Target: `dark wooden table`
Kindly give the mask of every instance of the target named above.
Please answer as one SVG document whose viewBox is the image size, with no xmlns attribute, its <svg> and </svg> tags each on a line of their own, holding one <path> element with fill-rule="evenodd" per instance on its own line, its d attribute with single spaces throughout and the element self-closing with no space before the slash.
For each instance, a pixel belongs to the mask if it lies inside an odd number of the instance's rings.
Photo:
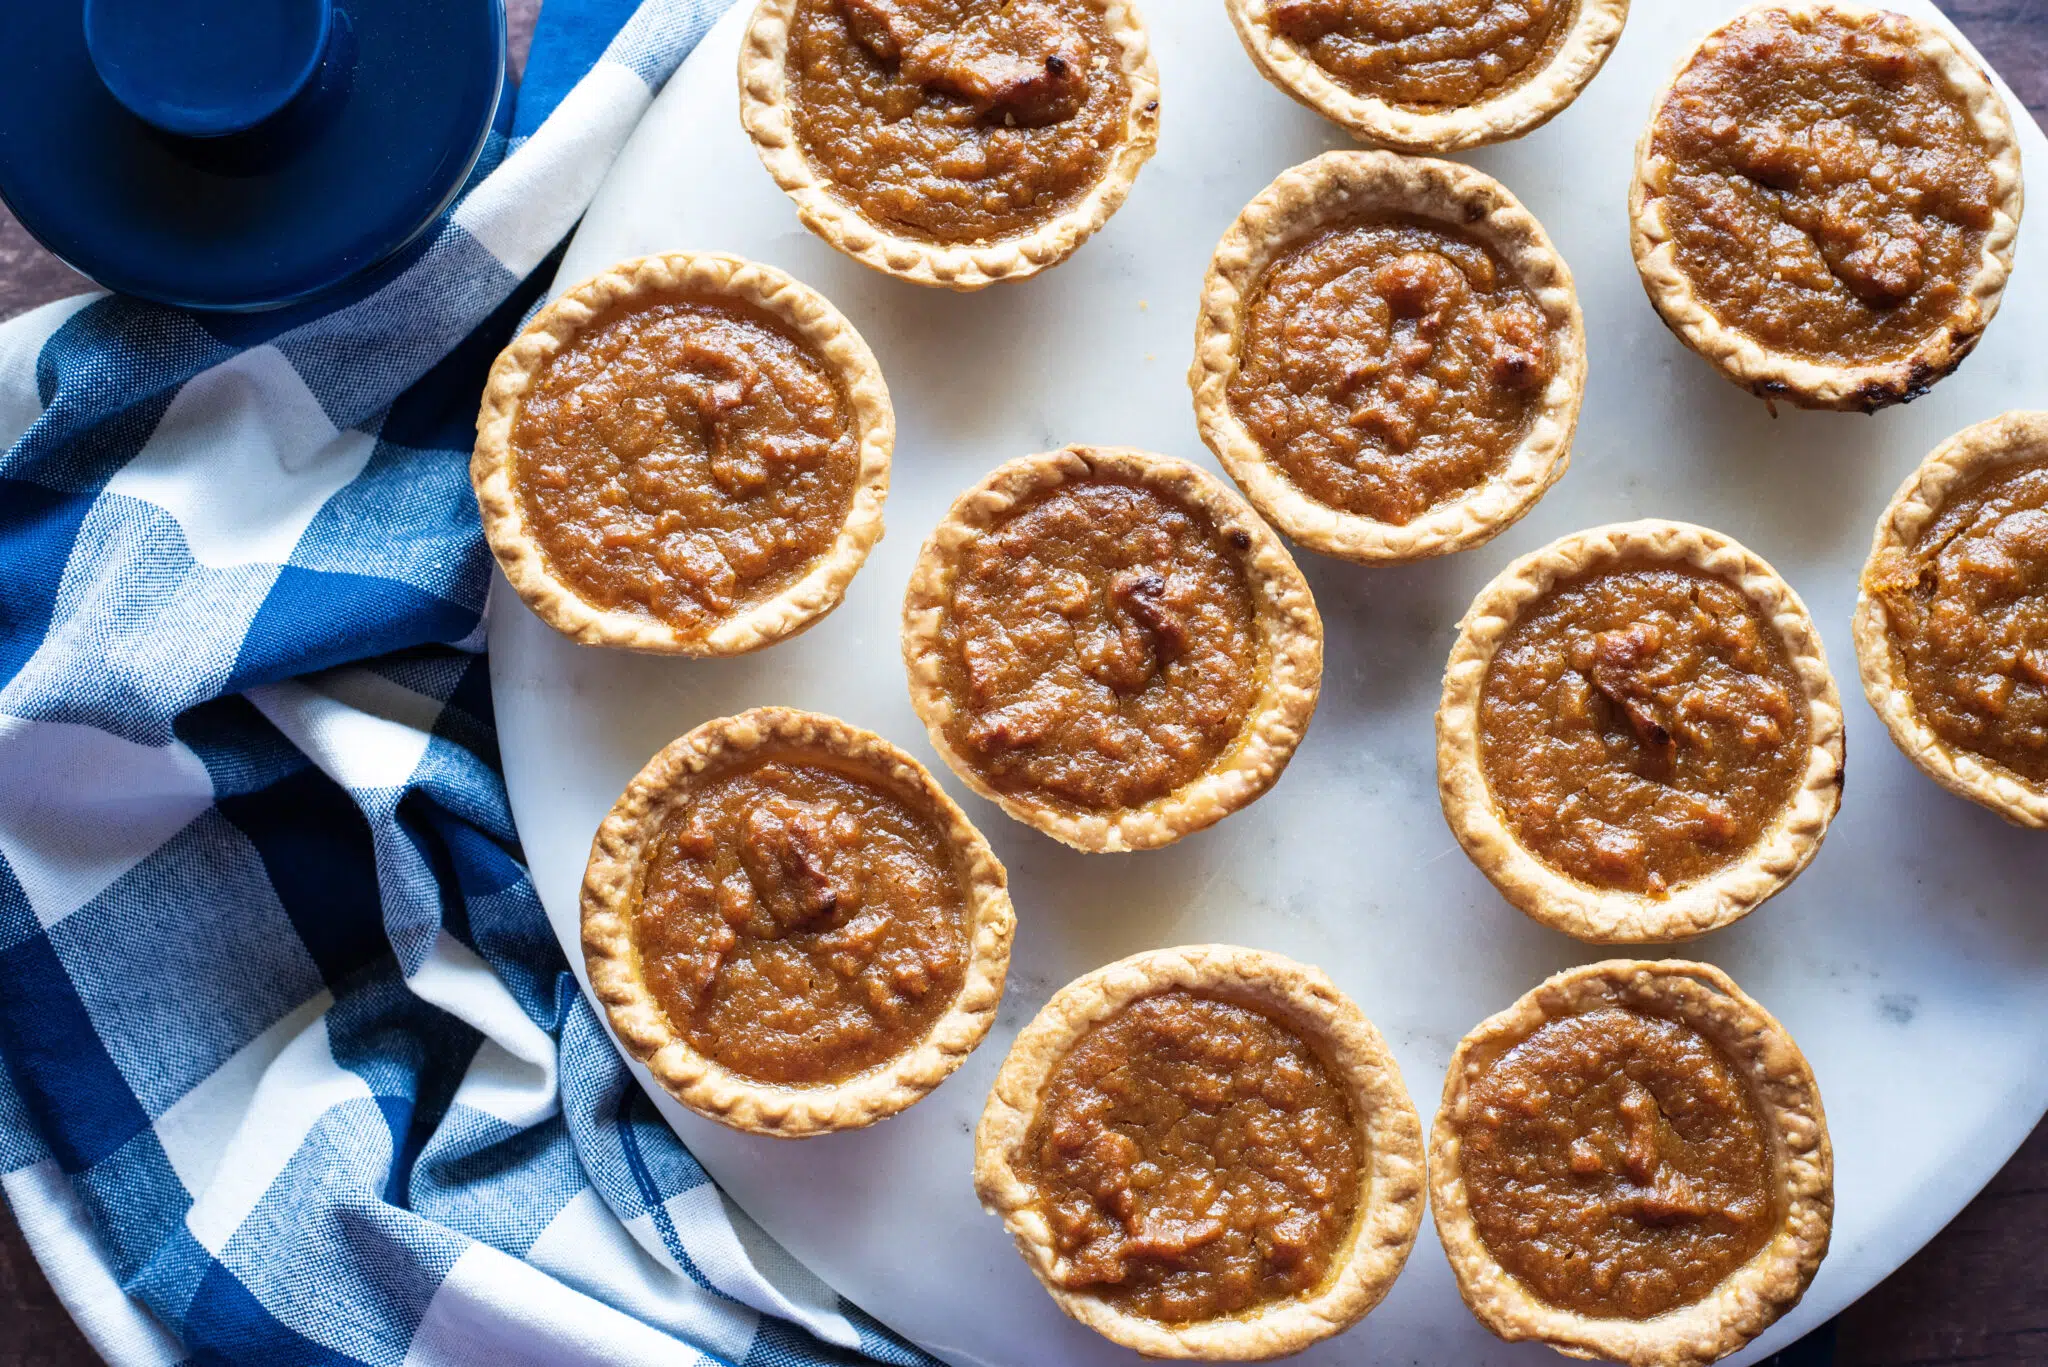
<svg viewBox="0 0 2048 1367">
<path fill-rule="evenodd" d="M 2048 1362 L 2048 1260 L 2039 1251 L 2048 1234 L 2048 1123 L 2041 1125 L 1997 1178 L 1929 1245 L 1840 1319 L 1837 1367 L 2041 1367 Z M 8 1214 L 0 1213 L 0 1367 L 75 1367 L 98 1360 L 61 1306 Z M 2002 71 L 2037 118 L 2048 124 L 2048 0 L 1937 0 Z M 0 321 L 81 288 L 85 282 L 34 244 L 0 207 Z M 518 63 L 542 0 L 508 0 Z"/>
</svg>

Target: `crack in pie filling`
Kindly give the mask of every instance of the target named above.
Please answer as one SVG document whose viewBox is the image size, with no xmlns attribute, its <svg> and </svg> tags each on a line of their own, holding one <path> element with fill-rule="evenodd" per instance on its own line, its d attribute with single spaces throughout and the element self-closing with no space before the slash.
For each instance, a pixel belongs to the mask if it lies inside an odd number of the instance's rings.
<svg viewBox="0 0 2048 1367">
<path fill-rule="evenodd" d="M 1422 1208 L 1420 1122 L 1376 1031 L 1321 973 L 1276 956 L 1222 945 L 1145 953 L 1085 976 L 1058 993 L 1015 1043 L 996 1084 L 977 1135 L 976 1185 L 986 1207 L 1002 1216 L 1025 1258 L 1066 1312 L 1114 1340 L 1153 1356 L 1261 1359 L 1293 1352 L 1355 1323 L 1385 1294 L 1412 1244 Z"/>
<path fill-rule="evenodd" d="M 490 543 L 514 588 L 549 625 L 586 642 L 689 655 L 748 651 L 799 631 L 832 609 L 879 534 L 894 427 L 886 389 L 866 343 L 823 298 L 774 269 L 712 253 L 676 253 L 627 262 L 575 288 L 540 313 L 499 357 L 484 398 L 472 474 Z"/>
<path fill-rule="evenodd" d="M 1361 141 L 1410 152 L 1448 152 L 1518 137 L 1548 121 L 1570 103 L 1599 70 L 1618 38 L 1628 13 L 1628 0 L 1228 0 L 1228 9 L 1249 56 L 1273 85 L 1350 130 Z"/>
<path fill-rule="evenodd" d="M 942 756 L 969 784 L 1019 819 L 1083 849 L 1120 850 L 1167 844 L 1256 798 L 1279 776 L 1312 712 L 1320 678 L 1321 627 L 1305 582 L 1273 533 L 1218 481 L 1186 463 L 1134 450 L 1077 447 L 1011 462 L 962 497 L 925 546 L 906 597 L 904 648 L 914 702 Z"/>
<path fill-rule="evenodd" d="M 1534 1338 L 1567 1353 L 1650 1367 L 1701 1365 L 1738 1350 L 1798 1302 L 1826 1252 L 1832 1219 L 1832 1159 L 1818 1090 L 1806 1061 L 1780 1025 L 1715 967 L 1674 961 L 1610 961 L 1561 973 L 1467 1034 L 1453 1057 L 1431 1142 L 1431 1186 L 1438 1229 L 1467 1303 L 1486 1327 L 1508 1340 Z"/>
<path fill-rule="evenodd" d="M 2021 824 L 2048 827 L 2048 414 L 2015 412 L 1973 427 L 1937 449 L 1905 483 L 1881 520 L 1861 584 L 1855 637 L 1867 693 L 1900 747 L 1937 781 Z"/>
<path fill-rule="evenodd" d="M 1816 631 L 1797 598 L 1769 566 L 1723 536 L 1683 524 L 1646 522 L 1599 529 L 1562 540 L 1511 566 L 1474 601 L 1453 653 L 1439 715 L 1439 775 L 1446 816 L 1473 859 L 1523 911 L 1571 933 L 1603 942 L 1682 938 L 1734 920 L 1796 876 L 1813 855 L 1839 802 L 1842 717 Z"/>
<path fill-rule="evenodd" d="M 1310 548 L 1363 563 L 1413 559 L 1479 545 L 1520 518 L 1565 470 L 1585 382 L 1584 327 L 1569 271 L 1532 215 L 1498 181 L 1456 163 L 1377 152 L 1332 152 L 1284 172 L 1244 209 L 1212 255 L 1189 380 L 1203 438 L 1262 514 Z"/>
<path fill-rule="evenodd" d="M 2010 266 L 2021 202 L 2017 146 L 2004 105 L 1985 77 L 1938 32 L 1901 14 L 1823 3 L 1755 7 L 1708 36 L 1661 97 L 1644 137 L 1631 198 L 1638 262 L 1652 299 L 1673 329 L 1732 378 L 1768 398 L 1786 397 L 1803 406 L 1868 410 L 1917 397 L 1962 361 L 1994 314 Z"/>
<path fill-rule="evenodd" d="M 987 1031 L 1005 975 L 1012 919 L 1003 870 L 979 835 L 919 765 L 882 739 L 831 718 L 770 707 L 705 724 L 658 754 L 622 795 L 596 836 L 583 890 L 584 941 L 594 987 L 621 1038 L 685 1106 L 734 1127 L 792 1137 L 868 1124 L 912 1103 L 951 1072 Z"/>
<path fill-rule="evenodd" d="M 1157 87 L 1141 26 L 1124 0 L 765 0 L 755 16 L 741 59 L 744 120 L 770 170 L 796 199 L 807 224 L 865 263 L 920 282 L 966 289 L 1025 275 L 1065 257 L 1113 212 L 1151 148 L 1157 116 Z"/>
</svg>

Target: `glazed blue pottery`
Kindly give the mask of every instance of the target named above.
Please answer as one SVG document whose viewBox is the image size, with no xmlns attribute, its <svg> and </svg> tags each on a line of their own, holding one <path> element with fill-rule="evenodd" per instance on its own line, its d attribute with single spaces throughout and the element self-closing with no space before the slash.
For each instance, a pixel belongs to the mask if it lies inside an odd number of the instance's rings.
<svg viewBox="0 0 2048 1367">
<path fill-rule="evenodd" d="M 0 195 L 30 233 L 70 265 L 109 289 L 208 311 L 274 308 L 332 290 L 400 252 L 444 213 L 485 146 L 505 80 L 504 0 L 0 0 Z"/>
</svg>

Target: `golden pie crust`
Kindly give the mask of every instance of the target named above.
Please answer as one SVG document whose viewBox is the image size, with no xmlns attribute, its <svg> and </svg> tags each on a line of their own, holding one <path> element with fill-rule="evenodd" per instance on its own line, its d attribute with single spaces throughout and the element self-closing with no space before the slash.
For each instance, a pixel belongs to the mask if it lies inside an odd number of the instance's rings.
<svg viewBox="0 0 2048 1367">
<path fill-rule="evenodd" d="M 704 723 L 657 753 L 629 784 L 596 832 L 581 892 L 582 939 L 590 985 L 620 1041 L 678 1101 L 701 1116 L 739 1130 L 787 1139 L 870 1126 L 914 1104 L 948 1077 L 983 1039 L 994 1019 L 1007 972 L 1015 921 L 1004 869 L 978 831 L 918 762 L 874 733 L 824 715 L 770 706 Z M 921 1041 L 888 1063 L 834 1084 L 798 1087 L 761 1083 L 740 1075 L 696 1050 L 674 1027 L 642 976 L 631 927 L 646 860 L 675 805 L 687 795 L 692 779 L 728 756 L 758 749 L 829 757 L 938 821 L 957 857 L 966 892 L 967 969 L 956 999 Z"/>
<path fill-rule="evenodd" d="M 1716 967 L 1696 962 L 1614 960 L 1573 969 L 1551 978 L 1467 1035 L 1453 1056 L 1431 1138 L 1429 1174 L 1435 1224 L 1467 1305 L 1487 1328 L 1507 1341 L 1535 1339 L 1571 1357 L 1600 1359 L 1637 1367 L 1702 1367 L 1743 1347 L 1799 1302 L 1829 1248 L 1833 1208 L 1832 1151 L 1819 1092 L 1807 1060 L 1781 1025 Z M 1596 1318 L 1560 1309 L 1539 1300 L 1489 1253 L 1471 1213 L 1459 1161 L 1468 1089 L 1492 1061 L 1554 1019 L 1611 1006 L 1673 1019 L 1693 1027 L 1715 1045 L 1747 1081 L 1770 1136 L 1774 1174 L 1782 1208 L 1778 1230 L 1764 1247 L 1700 1300 L 1646 1320 Z"/>
<path fill-rule="evenodd" d="M 1318 970 L 1275 954 L 1224 945 L 1200 945 L 1143 952 L 1087 974 L 1058 991 L 1014 1042 L 989 1096 L 976 1136 L 975 1187 L 985 1209 L 1001 1217 L 1024 1259 L 1065 1313 L 1117 1343 L 1156 1358 L 1250 1361 L 1286 1356 L 1351 1327 L 1382 1300 L 1409 1257 L 1425 1202 L 1421 1123 L 1390 1052 L 1372 1023 Z M 1361 1127 L 1366 1155 L 1354 1235 L 1320 1291 L 1245 1315 L 1174 1325 L 1124 1312 L 1093 1296 L 1065 1290 L 1055 1279 L 1056 1243 L 1044 1217 L 1034 1207 L 1036 1193 L 1014 1170 L 1044 1090 L 1063 1057 L 1089 1030 L 1141 998 L 1176 989 L 1200 992 L 1268 1013 L 1312 1045 L 1347 1096 Z"/>
<path fill-rule="evenodd" d="M 1984 241 L 1979 272 L 1966 284 L 1950 318 L 1907 357 L 1861 365 L 1834 364 L 1769 349 L 1741 331 L 1722 325 L 1698 298 L 1681 267 L 1651 186 L 1663 165 L 1651 150 L 1652 133 L 1670 86 L 1660 93 L 1639 143 L 1629 198 L 1632 250 L 1642 282 L 1661 318 L 1683 343 L 1713 364 L 1726 378 L 1768 401 L 1787 400 L 1802 408 L 1863 413 L 1916 399 L 1960 365 L 1996 314 L 2011 268 L 2024 198 L 2018 142 L 2009 113 L 1989 78 L 1936 27 L 1900 15 L 1917 30 L 1917 53 L 1938 68 L 1969 108 L 1989 150 L 1998 211 Z M 1829 13 L 1856 20 L 1882 12 L 1833 0 L 1774 0 L 1749 10 L 1773 9 L 1795 16 Z M 1678 64 L 1672 80 L 1683 74 L 1740 16 L 1712 32 Z"/>
<path fill-rule="evenodd" d="M 1083 852 L 1122 852 L 1163 847 L 1214 823 L 1265 794 L 1288 764 L 1314 712 L 1321 682 L 1323 630 L 1309 587 L 1278 537 L 1221 481 L 1187 462 L 1131 448 L 1073 446 L 1009 461 L 959 497 L 920 552 L 905 595 L 902 643 L 911 700 L 936 749 L 963 782 L 1011 816 Z M 1142 806 L 1104 813 L 1082 812 L 1033 795 L 998 793 L 945 735 L 955 705 L 943 684 L 943 616 L 951 607 L 959 559 L 978 535 L 1020 504 L 1067 483 L 1099 476 L 1126 480 L 1200 511 L 1234 545 L 1250 586 L 1264 657 L 1260 692 L 1235 746 L 1223 753 L 1202 776 Z"/>
<path fill-rule="evenodd" d="M 1476 103 L 1429 108 L 1393 103 L 1354 91 L 1322 67 L 1278 30 L 1270 14 L 1270 0 L 1226 0 L 1226 9 L 1247 53 L 1270 84 L 1345 129 L 1360 142 L 1410 153 L 1447 153 L 1518 138 L 1545 124 L 1573 102 L 1601 69 L 1619 38 L 1628 15 L 1629 0 L 1580 0 L 1565 36 L 1546 64 L 1522 81 Z"/>
<path fill-rule="evenodd" d="M 1062 262 L 1104 225 L 1124 201 L 1156 146 L 1159 111 L 1159 82 L 1146 29 L 1130 0 L 1094 0 L 1117 47 L 1117 59 L 1129 89 L 1123 135 L 1101 179 L 1073 206 L 1022 235 L 969 244 L 938 243 L 902 234 L 868 218 L 835 194 L 830 183 L 805 156 L 791 115 L 786 72 L 791 26 L 799 0 L 760 0 L 742 40 L 738 70 L 742 122 L 765 168 L 795 204 L 802 223 L 837 250 L 873 269 L 921 285 L 973 292 L 1001 280 L 1020 280 Z"/>
<path fill-rule="evenodd" d="M 1467 854 L 1510 902 L 1540 923 L 1598 944 L 1666 942 L 1687 939 L 1735 922 L 1792 881 L 1814 858 L 1841 800 L 1845 735 L 1840 702 L 1818 630 L 1792 587 L 1765 561 L 1723 534 L 1679 521 L 1645 520 L 1601 527 L 1567 536 L 1510 564 L 1482 590 L 1464 616 L 1447 667 L 1437 718 L 1438 785 L 1445 817 Z M 1637 564 L 1690 568 L 1734 585 L 1776 633 L 1800 688 L 1808 719 L 1809 754 L 1803 774 L 1790 798 L 1748 852 L 1703 880 L 1677 886 L 1663 897 L 1586 885 L 1555 869 L 1524 848 L 1495 805 L 1481 761 L 1480 700 L 1493 656 L 1523 611 L 1542 600 L 1555 585 L 1594 571 Z"/>
<path fill-rule="evenodd" d="M 1532 214 L 1497 180 L 1462 164 L 1379 152 L 1335 151 L 1285 171 L 1246 206 L 1216 249 L 1206 278 L 1189 381 L 1201 436 L 1260 513 L 1293 540 L 1312 549 L 1359 563 L 1401 562 L 1445 554 L 1484 543 L 1525 515 L 1566 470 L 1584 391 L 1586 371 L 1584 325 L 1570 270 Z M 1509 266 L 1540 307 L 1553 340 L 1554 372 L 1533 406 L 1529 429 L 1495 474 L 1462 497 L 1435 507 L 1406 524 L 1389 523 L 1329 506 L 1305 493 L 1269 456 L 1232 410 L 1229 388 L 1236 377 L 1254 297 L 1272 264 L 1316 231 L 1355 218 L 1382 215 L 1437 223 L 1480 240 Z"/>
<path fill-rule="evenodd" d="M 1902 752 L 1943 788 L 1986 807 L 2021 827 L 2048 828 L 2048 787 L 2030 781 L 1994 761 L 1950 745 L 1921 720 L 1892 647 L 1888 616 L 1883 601 L 1861 586 L 1854 619 L 1854 638 L 1865 694 Z M 1984 474 L 2011 464 L 2048 462 L 2048 412 L 2012 412 L 1968 428 L 1937 447 L 1900 487 L 1878 522 L 1865 575 L 1885 552 L 1911 550 L 1925 528 L 1939 516 L 1949 495 Z"/>
<path fill-rule="evenodd" d="M 487 379 L 478 419 L 470 473 L 487 540 L 509 584 L 542 621 L 580 643 L 651 653 L 710 656 L 742 655 L 801 632 L 834 610 L 881 534 L 895 432 L 893 409 L 878 363 L 860 334 L 823 296 L 775 268 L 724 253 L 672 252 L 627 260 L 575 286 L 540 311 L 498 356 Z M 835 543 L 802 577 L 783 591 L 699 630 L 687 632 L 653 616 L 598 607 L 555 576 L 524 518 L 512 435 L 523 402 L 552 357 L 617 308 L 669 295 L 738 301 L 767 313 L 807 345 L 837 378 L 858 431 L 858 465 L 851 502 Z"/>
</svg>

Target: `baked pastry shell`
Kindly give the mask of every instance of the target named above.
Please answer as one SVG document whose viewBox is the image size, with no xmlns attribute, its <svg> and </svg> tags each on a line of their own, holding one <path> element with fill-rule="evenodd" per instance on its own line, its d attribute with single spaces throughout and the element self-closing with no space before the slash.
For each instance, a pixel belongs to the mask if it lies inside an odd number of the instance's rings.
<svg viewBox="0 0 2048 1367">
<path fill-rule="evenodd" d="M 834 610 L 881 535 L 895 432 L 893 409 L 879 365 L 861 335 L 823 296 L 773 267 L 717 252 L 671 252 L 624 261 L 572 288 L 538 313 L 499 355 L 488 377 L 480 408 L 470 473 L 487 541 L 509 584 L 532 611 L 551 627 L 581 644 L 673 655 L 724 656 L 744 654 L 800 633 Z M 852 498 L 835 542 L 800 579 L 781 592 L 701 629 L 684 630 L 650 615 L 599 607 L 555 575 L 525 519 L 513 435 L 523 402 L 552 358 L 584 331 L 620 308 L 669 295 L 733 301 L 755 307 L 783 324 L 821 359 L 841 388 L 858 433 L 857 468 Z"/>
<path fill-rule="evenodd" d="M 1901 751 L 1946 790 L 1982 805 L 2021 827 L 2048 828 L 2048 786 L 2032 782 L 1995 761 L 1948 744 L 1921 719 L 1892 644 L 1889 619 L 1884 603 L 1865 586 L 1880 557 L 1891 551 L 1910 551 L 1926 528 L 1937 519 L 1951 494 L 1984 474 L 2014 465 L 2048 463 L 2048 412 L 2011 412 L 1964 430 L 1938 447 L 1903 483 L 1878 521 L 1854 616 L 1854 639 L 1865 695 Z"/>
<path fill-rule="evenodd" d="M 629 784 L 595 834 L 581 894 L 582 943 L 593 996 L 603 1005 L 615 1036 L 676 1100 L 699 1115 L 735 1129 L 782 1138 L 799 1138 L 871 1125 L 910 1106 L 944 1081 L 982 1040 L 993 1022 L 1007 972 L 1015 921 L 1004 869 L 978 831 L 917 761 L 871 732 L 828 716 L 769 706 L 704 723 L 657 753 Z M 804 1087 L 769 1084 L 744 1077 L 695 1049 L 675 1028 L 644 980 L 632 929 L 648 856 L 670 816 L 686 803 L 693 780 L 734 757 L 758 751 L 822 761 L 852 772 L 935 818 L 954 852 L 966 898 L 964 914 L 968 964 L 957 998 L 921 1040 L 889 1062 L 836 1084 Z"/>
<path fill-rule="evenodd" d="M 1075 446 L 1009 461 L 959 497 L 927 540 L 914 567 L 904 604 L 902 646 L 912 705 L 927 728 L 933 746 L 965 784 L 1015 818 L 1072 847 L 1089 852 L 1121 852 L 1161 847 L 1213 824 L 1266 793 L 1290 761 L 1314 712 L 1321 682 L 1323 627 L 1308 585 L 1278 537 L 1221 481 L 1187 462 L 1131 448 Z M 946 736 L 956 706 L 942 679 L 947 650 L 942 633 L 961 556 L 973 541 L 1019 506 L 1066 483 L 1097 478 L 1127 480 L 1202 513 L 1237 552 L 1251 593 L 1264 661 L 1257 698 L 1237 741 L 1199 778 L 1140 807 L 1096 813 L 1029 792 L 999 793 Z"/>
<path fill-rule="evenodd" d="M 1642 283 L 1661 318 L 1677 337 L 1734 383 L 1771 402 L 1782 399 L 1808 409 L 1868 412 L 1921 397 L 1962 363 L 1997 313 L 2011 269 L 2024 200 L 2019 144 L 2008 110 L 1989 78 L 1936 27 L 1916 19 L 1917 52 L 1942 72 L 1951 88 L 1962 96 L 1989 151 L 1996 209 L 1975 274 L 1964 284 L 1951 316 L 1906 357 L 1858 364 L 1830 363 L 1767 348 L 1746 333 L 1720 323 L 1697 295 L 1681 266 L 1653 186 L 1661 181 L 1669 164 L 1652 150 L 1653 133 L 1673 83 L 1734 24 L 1759 11 L 1778 9 L 1794 16 L 1838 15 L 1854 21 L 1887 12 L 1828 0 L 1778 0 L 1755 6 L 1714 30 L 1687 54 L 1657 98 L 1639 143 L 1629 197 L 1632 251 Z"/>
<path fill-rule="evenodd" d="M 1206 277 L 1189 380 L 1201 437 L 1258 510 L 1294 541 L 1331 556 L 1366 564 L 1416 560 L 1482 545 L 1526 514 L 1566 470 L 1586 384 L 1584 324 L 1571 272 L 1534 216 L 1497 180 L 1463 164 L 1379 152 L 1336 150 L 1285 171 L 1248 204 L 1216 248 Z M 1237 416 L 1230 399 L 1254 303 L 1270 267 L 1315 233 L 1346 221 L 1376 216 L 1419 218 L 1476 239 L 1494 251 L 1535 298 L 1553 338 L 1554 372 L 1535 403 L 1529 429 L 1498 471 L 1460 498 L 1442 504 L 1401 525 L 1337 509 L 1310 496 L 1279 467 Z"/>
<path fill-rule="evenodd" d="M 1815 624 L 1794 590 L 1769 564 L 1729 537 L 1688 523 L 1646 520 L 1605 526 L 1567 536 L 1510 564 L 1477 597 L 1465 616 L 1448 662 L 1437 719 L 1439 793 L 1446 820 L 1471 859 L 1511 903 L 1540 923 L 1595 944 L 1681 941 L 1729 925 L 1789 884 L 1815 857 L 1839 804 L 1843 779 L 1844 731 L 1839 695 Z M 1493 656 L 1525 611 L 1545 598 L 1556 585 L 1587 573 L 1636 565 L 1688 568 L 1714 576 L 1738 589 L 1781 641 L 1807 715 L 1809 747 L 1804 773 L 1789 799 L 1745 854 L 1706 878 L 1676 887 L 1662 897 L 1584 885 L 1542 861 L 1519 841 L 1492 798 L 1481 760 L 1480 701 Z"/>
<path fill-rule="evenodd" d="M 1353 91 L 1277 30 L 1270 15 L 1271 0 L 1226 0 L 1226 8 L 1243 46 L 1257 68 L 1280 91 L 1341 126 L 1360 142 L 1410 153 L 1447 153 L 1518 138 L 1545 124 L 1572 103 L 1597 74 L 1618 41 L 1628 16 L 1629 0 L 1579 0 L 1570 30 L 1550 60 L 1523 82 L 1473 104 L 1428 109 L 1397 104 Z"/>
<path fill-rule="evenodd" d="M 1271 953 L 1223 945 L 1200 945 L 1140 953 L 1082 976 L 1059 991 L 1016 1039 L 997 1077 L 976 1133 L 975 1187 L 985 1209 L 1000 1216 L 1027 1264 L 1066 1314 L 1113 1341 L 1155 1358 L 1254 1361 L 1286 1356 L 1351 1327 L 1381 1301 L 1400 1272 L 1416 1238 L 1425 1203 L 1422 1125 L 1394 1060 L 1374 1026 L 1319 970 Z M 1141 998 L 1176 989 L 1195 991 L 1263 1011 L 1308 1041 L 1346 1093 L 1363 1137 L 1367 1161 L 1361 1178 L 1355 1226 L 1336 1266 L 1317 1293 L 1242 1315 L 1174 1326 L 1122 1311 L 1095 1296 L 1066 1290 L 1056 1282 L 1057 1246 L 1031 1186 L 1015 1170 L 1045 1089 L 1058 1065 L 1089 1030 Z"/>
<path fill-rule="evenodd" d="M 1595 1358 L 1635 1367 L 1701 1367 L 1742 1348 L 1800 1300 L 1829 1248 L 1833 1210 L 1832 1150 L 1819 1091 L 1808 1062 L 1784 1028 L 1719 969 L 1696 962 L 1612 960 L 1571 970 L 1553 977 L 1466 1035 L 1453 1056 L 1429 1146 L 1431 1201 L 1437 1230 L 1466 1304 L 1488 1329 L 1508 1341 L 1534 1338 L 1574 1358 Z M 1554 1307 L 1538 1299 L 1492 1257 L 1471 1213 L 1460 1164 L 1469 1087 L 1499 1058 L 1550 1020 L 1612 1006 L 1682 1021 L 1709 1039 L 1746 1079 L 1768 1134 L 1781 1223 L 1769 1243 L 1702 1299 L 1646 1320 L 1597 1318 Z"/>
<path fill-rule="evenodd" d="M 1020 280 L 1062 262 L 1103 226 L 1124 201 L 1157 143 L 1160 85 L 1147 31 L 1131 0 L 1087 0 L 1101 12 L 1129 90 L 1123 134 L 1101 178 L 1077 202 L 1027 233 L 977 243 L 948 244 L 906 234 L 871 219 L 835 193 L 831 181 L 808 160 L 794 125 L 787 70 L 791 26 L 800 0 L 759 0 L 741 43 L 738 70 L 741 120 L 765 168 L 794 203 L 802 223 L 837 250 L 870 268 L 916 284 L 971 292 L 1003 280 Z"/>
</svg>

